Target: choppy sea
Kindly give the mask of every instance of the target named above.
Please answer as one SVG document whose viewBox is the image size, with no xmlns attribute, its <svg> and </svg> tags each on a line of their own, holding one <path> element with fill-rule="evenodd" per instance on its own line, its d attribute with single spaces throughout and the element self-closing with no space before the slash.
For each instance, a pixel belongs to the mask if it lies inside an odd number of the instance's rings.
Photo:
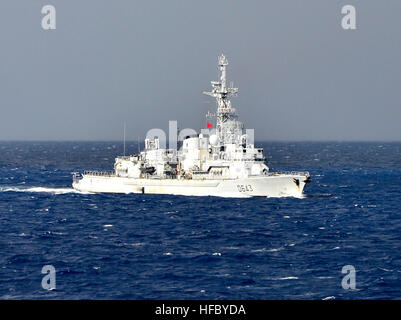
<svg viewBox="0 0 401 320">
<path fill-rule="evenodd" d="M 313 181 L 305 188 L 305 198 L 270 198 L 230 199 L 214 197 L 193 197 L 158 195 L 80 194 L 71 189 L 72 172 L 90 169 L 111 170 L 115 156 L 122 154 L 122 144 L 118 142 L 0 142 L 0 299 L 401 299 L 401 143 L 291 143 L 269 142 L 261 143 L 270 168 L 274 170 L 308 170 Z M 56 269 L 56 289 L 49 291 L 42 288 L 42 268 L 50 264 Z M 348 265 L 355 267 L 355 289 L 344 289 L 342 268 Z M 129 143 L 127 151 L 137 152 L 137 143 Z"/>
</svg>

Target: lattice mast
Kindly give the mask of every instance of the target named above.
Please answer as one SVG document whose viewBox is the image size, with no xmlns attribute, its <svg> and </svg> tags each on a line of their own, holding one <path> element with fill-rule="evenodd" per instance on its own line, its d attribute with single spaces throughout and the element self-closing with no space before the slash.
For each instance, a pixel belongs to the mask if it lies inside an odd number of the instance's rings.
<svg viewBox="0 0 401 320">
<path fill-rule="evenodd" d="M 221 141 L 227 141 L 228 136 L 232 137 L 232 125 L 228 125 L 231 121 L 235 121 L 237 117 L 235 108 L 232 107 L 231 102 L 227 97 L 234 96 L 238 93 L 238 88 L 234 88 L 232 82 L 230 86 L 231 87 L 227 87 L 226 68 L 228 64 L 227 59 L 223 53 L 219 58 L 218 63 L 221 74 L 220 77 L 220 81 L 211 81 L 212 91 L 208 92 L 202 92 L 205 94 L 216 98 L 217 108 L 217 113 L 215 114 L 208 113 L 208 116 L 216 116 L 216 133 L 220 140 Z"/>
</svg>

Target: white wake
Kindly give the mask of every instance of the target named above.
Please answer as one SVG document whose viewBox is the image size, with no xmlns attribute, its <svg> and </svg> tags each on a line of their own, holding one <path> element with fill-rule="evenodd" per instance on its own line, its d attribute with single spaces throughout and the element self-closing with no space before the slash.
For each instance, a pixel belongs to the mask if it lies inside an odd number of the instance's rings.
<svg viewBox="0 0 401 320">
<path fill-rule="evenodd" d="M 57 195 L 61 194 L 76 193 L 83 193 L 71 188 L 57 188 L 37 187 L 0 187 L 0 192 L 16 192 L 37 193 L 48 193 Z"/>
</svg>

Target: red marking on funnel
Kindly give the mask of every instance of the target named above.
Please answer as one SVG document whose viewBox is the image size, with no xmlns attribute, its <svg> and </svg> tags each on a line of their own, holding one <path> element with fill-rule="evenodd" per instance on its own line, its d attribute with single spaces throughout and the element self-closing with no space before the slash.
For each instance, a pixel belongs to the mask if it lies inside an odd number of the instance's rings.
<svg viewBox="0 0 401 320">
<path fill-rule="evenodd" d="M 207 123 L 207 128 L 211 128 L 214 126 L 208 122 Z"/>
</svg>

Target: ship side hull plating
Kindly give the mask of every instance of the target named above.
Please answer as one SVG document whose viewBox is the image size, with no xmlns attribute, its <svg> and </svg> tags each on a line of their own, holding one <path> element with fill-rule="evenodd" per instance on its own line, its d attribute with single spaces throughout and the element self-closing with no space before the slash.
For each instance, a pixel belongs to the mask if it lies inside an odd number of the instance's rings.
<svg viewBox="0 0 401 320">
<path fill-rule="evenodd" d="M 163 194 L 193 196 L 209 196 L 232 197 L 281 197 L 286 196 L 301 197 L 305 184 L 309 182 L 309 176 L 305 175 L 276 174 L 251 177 L 239 179 L 194 180 L 178 179 L 140 179 L 111 176 L 106 177 L 98 176 L 85 175 L 79 180 L 73 182 L 73 188 L 81 192 L 100 193 L 122 193 Z"/>
</svg>

